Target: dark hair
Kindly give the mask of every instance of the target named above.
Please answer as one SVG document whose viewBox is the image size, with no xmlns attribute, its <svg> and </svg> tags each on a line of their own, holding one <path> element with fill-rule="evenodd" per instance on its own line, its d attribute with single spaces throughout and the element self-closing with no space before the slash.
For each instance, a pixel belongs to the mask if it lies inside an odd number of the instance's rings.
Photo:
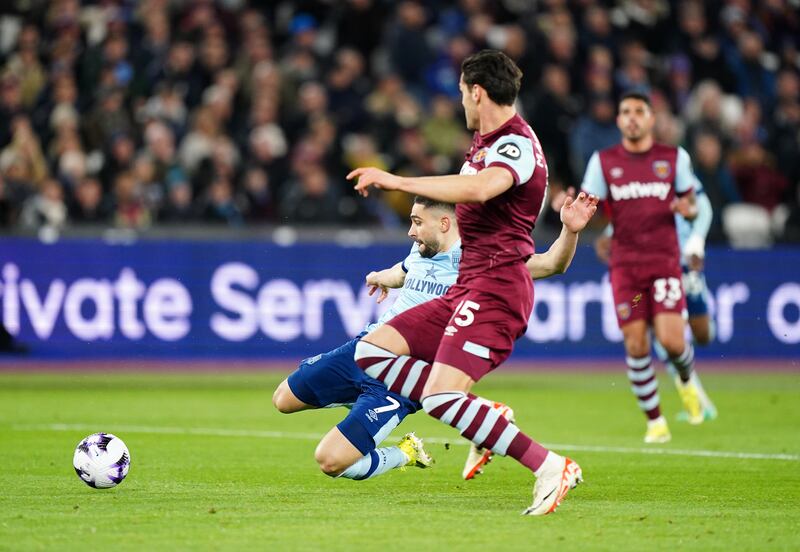
<svg viewBox="0 0 800 552">
<path fill-rule="evenodd" d="M 477 84 L 484 88 L 492 101 L 500 105 L 513 105 L 520 89 L 522 73 L 518 66 L 505 54 L 499 51 L 486 49 L 469 56 L 462 62 L 461 69 L 464 82 L 470 86 Z"/>
<path fill-rule="evenodd" d="M 631 90 L 623 94 L 619 100 L 619 104 L 626 100 L 631 99 L 639 100 L 645 103 L 652 109 L 652 103 L 649 95 L 643 92 L 635 90 Z"/>
<path fill-rule="evenodd" d="M 414 203 L 422 205 L 427 208 L 436 208 L 451 212 L 455 212 L 455 205 L 450 203 L 433 200 L 429 198 L 422 196 L 415 196 Z"/>
</svg>

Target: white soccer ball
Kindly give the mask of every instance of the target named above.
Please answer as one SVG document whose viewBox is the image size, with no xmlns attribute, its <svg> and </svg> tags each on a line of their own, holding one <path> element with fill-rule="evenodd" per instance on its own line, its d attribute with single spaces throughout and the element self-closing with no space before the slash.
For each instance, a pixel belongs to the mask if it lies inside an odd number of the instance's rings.
<svg viewBox="0 0 800 552">
<path fill-rule="evenodd" d="M 128 449 L 122 440 L 110 433 L 95 433 L 82 440 L 76 447 L 73 459 L 73 466 L 79 478 L 91 487 L 102 489 L 114 487 L 123 481 L 128 473 L 130 465 L 130 455 Z"/>
</svg>

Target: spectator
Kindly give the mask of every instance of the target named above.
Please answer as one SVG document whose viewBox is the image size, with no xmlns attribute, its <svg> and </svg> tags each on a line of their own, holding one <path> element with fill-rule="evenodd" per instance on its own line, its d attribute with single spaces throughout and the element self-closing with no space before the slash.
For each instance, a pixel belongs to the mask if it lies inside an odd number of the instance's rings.
<svg viewBox="0 0 800 552">
<path fill-rule="evenodd" d="M 611 98 L 606 96 L 600 96 L 592 99 L 589 105 L 588 114 L 580 116 L 570 134 L 569 139 L 571 154 L 571 167 L 574 175 L 582 175 L 589 159 L 594 152 L 614 144 L 620 140 L 620 134 L 615 121 L 616 107 Z"/>
<path fill-rule="evenodd" d="M 768 153 L 760 143 L 754 141 L 744 145 L 732 154 L 732 170 L 738 189 L 743 201 L 761 206 L 771 212 L 778 206 L 786 201 L 789 191 L 789 182 L 781 173 L 776 170 L 773 156 Z"/>
<path fill-rule="evenodd" d="M 167 176 L 167 194 L 165 198 L 164 203 L 159 213 L 159 221 L 164 223 L 173 224 L 183 224 L 193 222 L 198 220 L 198 215 L 195 207 L 193 203 L 193 192 L 188 180 L 182 170 L 176 167 L 170 170 Z"/>
<path fill-rule="evenodd" d="M 146 228 L 151 224 L 151 216 L 144 200 L 141 187 L 133 175 L 128 172 L 122 172 L 115 177 L 113 193 L 113 220 L 116 227 L 138 230 Z"/>
<path fill-rule="evenodd" d="M 42 183 L 38 192 L 24 202 L 20 215 L 20 223 L 23 228 L 30 230 L 43 230 L 57 234 L 63 227 L 67 218 L 67 208 L 64 202 L 63 190 L 59 182 L 52 178 L 47 178 Z"/>
<path fill-rule="evenodd" d="M 740 202 L 741 198 L 732 175 L 725 163 L 722 144 L 718 136 L 712 132 L 699 132 L 694 138 L 694 145 L 692 157 L 695 173 L 702 184 L 705 192 L 714 208 L 714 213 L 710 233 L 711 239 L 722 239 L 724 235 L 722 225 L 721 214 L 724 207 L 730 204 Z"/>
<path fill-rule="evenodd" d="M 549 65 L 544 68 L 540 92 L 525 107 L 532 121 L 536 121 L 537 125 L 536 131 L 539 138 L 552 171 L 552 175 L 568 182 L 573 182 L 575 178 L 570 168 L 570 158 L 568 137 L 579 112 L 579 103 L 572 95 L 569 73 L 559 65 Z"/>
<path fill-rule="evenodd" d="M 274 222 L 276 218 L 276 208 L 268 175 L 266 171 L 259 167 L 252 166 L 245 170 L 242 179 L 242 185 L 245 207 L 244 211 L 247 220 L 252 222 L 261 223 Z"/>
<path fill-rule="evenodd" d="M 282 203 L 282 220 L 289 223 L 316 224 L 331 224 L 340 219 L 339 209 L 339 202 L 341 195 L 320 166 L 315 165 L 307 168 L 296 181 L 292 182 Z"/>
<path fill-rule="evenodd" d="M 212 223 L 221 223 L 233 227 L 238 227 L 243 225 L 244 221 L 241 211 L 235 200 L 231 181 L 224 177 L 218 177 L 211 183 L 205 199 L 205 206 L 203 212 L 203 220 Z"/>
<path fill-rule="evenodd" d="M 91 177 L 84 177 L 75 188 L 73 200 L 69 207 L 69 218 L 71 222 L 79 225 L 90 224 L 106 224 L 109 220 L 109 215 L 108 208 L 103 199 L 103 189 L 98 179 Z"/>
</svg>

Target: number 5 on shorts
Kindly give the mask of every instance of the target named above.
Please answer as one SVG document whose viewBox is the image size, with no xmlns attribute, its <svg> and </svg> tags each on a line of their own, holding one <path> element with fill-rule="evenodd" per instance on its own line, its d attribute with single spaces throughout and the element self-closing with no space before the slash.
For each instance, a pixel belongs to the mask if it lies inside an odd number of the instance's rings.
<svg viewBox="0 0 800 552">
<path fill-rule="evenodd" d="M 480 308 L 480 305 L 472 301 L 463 301 L 456 307 L 456 313 L 453 320 L 455 324 L 462 327 L 466 327 L 473 323 L 475 316 L 473 310 L 477 312 Z"/>
</svg>

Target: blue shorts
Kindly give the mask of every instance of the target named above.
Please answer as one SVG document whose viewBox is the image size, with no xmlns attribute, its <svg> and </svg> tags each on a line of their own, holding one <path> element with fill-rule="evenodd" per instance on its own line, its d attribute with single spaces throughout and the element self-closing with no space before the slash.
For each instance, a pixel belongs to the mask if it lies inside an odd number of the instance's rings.
<svg viewBox="0 0 800 552">
<path fill-rule="evenodd" d="M 362 335 L 333 350 L 304 360 L 288 378 L 288 384 L 294 395 L 304 403 L 317 407 L 350 406 L 350 413 L 336 426 L 362 454 L 367 454 L 376 448 L 407 415 L 415 412 L 421 408 L 420 404 L 388 390 L 383 383 L 367 376 L 355 363 L 354 358 L 356 344 Z"/>
<path fill-rule="evenodd" d="M 683 265 L 683 286 L 686 297 L 688 316 L 692 317 L 705 315 L 709 313 L 709 293 L 704 274 L 700 271 L 693 271 Z"/>
</svg>

